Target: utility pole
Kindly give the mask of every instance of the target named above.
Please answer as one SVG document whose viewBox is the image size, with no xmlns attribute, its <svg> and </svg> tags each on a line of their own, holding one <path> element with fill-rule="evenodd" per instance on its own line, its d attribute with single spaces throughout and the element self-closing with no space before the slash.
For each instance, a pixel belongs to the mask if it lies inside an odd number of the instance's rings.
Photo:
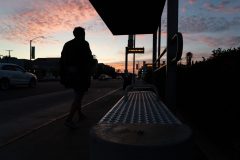
<svg viewBox="0 0 240 160">
<path fill-rule="evenodd" d="M 10 52 L 14 50 L 5 50 L 8 51 L 9 58 L 10 56 L 11 58 L 11 56 Z"/>
</svg>

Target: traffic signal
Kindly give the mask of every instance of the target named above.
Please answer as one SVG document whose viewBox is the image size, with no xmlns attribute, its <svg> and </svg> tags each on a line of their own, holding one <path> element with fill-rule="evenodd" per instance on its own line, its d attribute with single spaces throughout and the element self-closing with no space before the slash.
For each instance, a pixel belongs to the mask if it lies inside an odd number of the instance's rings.
<svg viewBox="0 0 240 160">
<path fill-rule="evenodd" d="M 31 59 L 35 59 L 35 46 L 32 46 L 31 51 Z"/>
</svg>

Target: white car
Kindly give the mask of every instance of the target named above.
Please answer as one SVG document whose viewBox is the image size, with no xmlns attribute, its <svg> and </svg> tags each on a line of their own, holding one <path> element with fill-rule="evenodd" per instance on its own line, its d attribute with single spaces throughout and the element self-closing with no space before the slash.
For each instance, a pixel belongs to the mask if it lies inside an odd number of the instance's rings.
<svg viewBox="0 0 240 160">
<path fill-rule="evenodd" d="M 11 63 L 0 63 L 0 89 L 5 90 L 9 89 L 10 86 L 13 86 L 26 85 L 30 87 L 35 88 L 37 84 L 37 79 L 36 75 L 26 71 L 24 68 L 18 65 Z"/>
<path fill-rule="evenodd" d="M 112 78 L 110 76 L 105 74 L 101 74 L 98 78 L 100 80 L 107 80 Z"/>
</svg>

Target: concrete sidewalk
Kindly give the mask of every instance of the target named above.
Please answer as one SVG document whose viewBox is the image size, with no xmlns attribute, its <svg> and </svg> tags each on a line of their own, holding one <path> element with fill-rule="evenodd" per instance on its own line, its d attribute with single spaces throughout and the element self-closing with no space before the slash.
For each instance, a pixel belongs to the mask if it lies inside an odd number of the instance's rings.
<svg viewBox="0 0 240 160">
<path fill-rule="evenodd" d="M 80 123 L 80 127 L 76 130 L 72 130 L 64 126 L 64 118 L 57 120 L 52 123 L 45 126 L 5 146 L 0 149 L 0 160 L 56 160 L 70 160 L 89 160 L 89 132 L 90 128 L 98 122 L 104 115 L 123 95 L 123 91 L 121 90 L 116 92 L 92 103 L 84 108 L 83 111 L 87 118 Z"/>
<path fill-rule="evenodd" d="M 11 143 L 0 148 L 0 160 L 90 160 L 89 150 L 90 148 L 89 144 L 90 138 L 89 132 L 92 126 L 94 126 L 114 105 L 123 95 L 123 90 L 119 90 L 101 99 L 97 100 L 82 109 L 87 118 L 88 119 L 81 121 L 79 129 L 73 130 L 70 129 L 65 126 L 64 125 L 65 118 L 59 119 L 47 125 L 42 127 L 31 133 Z M 193 160 L 207 160 L 203 153 L 199 150 L 198 146 L 195 146 L 194 153 L 191 153 L 194 155 Z"/>
</svg>

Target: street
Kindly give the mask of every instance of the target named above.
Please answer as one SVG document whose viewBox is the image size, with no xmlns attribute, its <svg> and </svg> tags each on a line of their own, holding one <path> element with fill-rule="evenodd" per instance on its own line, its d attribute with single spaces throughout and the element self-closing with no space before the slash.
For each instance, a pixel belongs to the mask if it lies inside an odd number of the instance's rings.
<svg viewBox="0 0 240 160">
<path fill-rule="evenodd" d="M 39 82 L 37 88 L 34 89 L 21 87 L 17 88 L 13 88 L 7 91 L 1 91 L 0 94 L 1 99 L 0 100 L 0 146 L 1 146 L 28 132 L 30 132 L 35 129 L 42 125 L 46 124 L 58 118 L 67 114 L 70 108 L 69 108 L 73 99 L 73 93 L 71 89 L 67 89 L 62 86 L 58 81 L 53 82 Z M 83 107 L 87 104 L 93 102 L 98 99 L 117 89 L 121 88 L 122 84 L 122 80 L 108 80 L 106 81 L 92 80 L 92 84 L 90 89 L 86 94 L 83 100 Z"/>
<path fill-rule="evenodd" d="M 8 100 L 12 100 L 18 98 L 26 97 L 36 95 L 48 93 L 53 92 L 67 90 L 58 82 L 60 81 L 50 81 L 48 82 L 38 82 L 37 87 L 35 88 L 31 88 L 24 86 L 16 87 L 12 87 L 9 89 L 4 91 L 0 90 L 0 102 L 3 101 Z"/>
</svg>

